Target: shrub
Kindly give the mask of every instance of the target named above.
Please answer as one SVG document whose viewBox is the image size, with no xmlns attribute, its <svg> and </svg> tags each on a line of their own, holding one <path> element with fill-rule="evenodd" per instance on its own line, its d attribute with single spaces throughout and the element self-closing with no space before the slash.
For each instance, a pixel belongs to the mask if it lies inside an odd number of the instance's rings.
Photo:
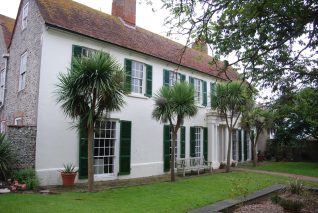
<svg viewBox="0 0 318 213">
<path fill-rule="evenodd" d="M 276 194 L 275 195 L 271 197 L 271 201 L 275 204 L 279 204 L 281 200 L 281 197 Z"/>
<path fill-rule="evenodd" d="M 5 180 L 7 180 L 9 174 L 11 173 L 14 160 L 15 160 L 15 156 L 14 154 L 12 142 L 7 139 L 6 139 L 5 135 L 0 133 L 0 179 Z"/>
<path fill-rule="evenodd" d="M 226 167 L 226 163 L 225 162 L 221 162 L 219 168 L 220 169 L 224 169 Z"/>
<path fill-rule="evenodd" d="M 304 206 L 303 202 L 302 202 L 298 200 L 281 199 L 280 203 L 279 201 L 280 206 L 281 206 L 286 210 L 288 210 L 294 212 L 300 212 L 300 211 Z"/>
<path fill-rule="evenodd" d="M 304 186 L 302 182 L 300 180 L 296 179 L 296 180 L 289 182 L 289 185 L 291 193 L 294 194 L 300 195 L 304 188 Z"/>
<path fill-rule="evenodd" d="M 14 180 L 18 180 L 21 183 L 25 183 L 27 185 L 27 189 L 32 189 L 30 190 L 36 189 L 39 185 L 39 181 L 36 175 L 35 170 L 31 168 L 26 168 L 28 169 L 22 169 L 15 172 L 13 178 Z"/>
<path fill-rule="evenodd" d="M 232 161 L 231 163 L 231 167 L 236 167 L 238 163 L 237 161 Z"/>
</svg>

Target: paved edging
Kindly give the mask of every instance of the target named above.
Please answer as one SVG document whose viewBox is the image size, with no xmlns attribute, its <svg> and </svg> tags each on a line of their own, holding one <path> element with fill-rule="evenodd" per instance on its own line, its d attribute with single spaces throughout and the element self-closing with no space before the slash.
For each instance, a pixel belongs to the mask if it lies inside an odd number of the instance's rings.
<svg viewBox="0 0 318 213">
<path fill-rule="evenodd" d="M 286 187 L 285 185 L 276 184 L 271 186 L 255 192 L 251 194 L 250 194 L 244 199 L 244 197 L 239 197 L 232 199 L 221 201 L 207 206 L 189 211 L 189 213 L 207 213 L 218 212 L 222 210 L 228 209 L 234 207 L 239 204 L 244 200 L 245 202 L 251 201 L 257 198 L 259 198 L 265 196 L 274 192 L 282 189 Z"/>
<path fill-rule="evenodd" d="M 241 168 L 236 168 L 233 170 L 237 171 L 252 172 L 264 174 L 267 174 L 277 176 L 279 176 L 295 178 L 306 181 L 318 182 L 318 178 L 316 177 L 307 176 L 294 174 L 286 173 L 276 172 L 260 170 L 251 169 Z"/>
</svg>

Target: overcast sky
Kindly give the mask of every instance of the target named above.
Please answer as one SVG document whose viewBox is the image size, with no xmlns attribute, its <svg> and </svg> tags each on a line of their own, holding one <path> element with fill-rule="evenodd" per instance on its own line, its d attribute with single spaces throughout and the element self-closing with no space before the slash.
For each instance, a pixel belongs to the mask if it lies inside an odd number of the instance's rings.
<svg viewBox="0 0 318 213">
<path fill-rule="evenodd" d="M 153 6 L 147 5 L 143 0 L 137 0 L 136 24 L 138 26 L 166 37 L 167 28 L 163 26 L 164 18 L 168 16 L 169 12 L 161 8 L 161 1 L 153 1 Z M 17 13 L 20 1 L 21 0 L 0 0 L 0 14 L 8 16 L 12 18 L 16 18 Z M 76 1 L 98 10 L 100 10 L 106 13 L 111 14 L 111 10 L 112 0 L 74 0 Z M 174 38 L 168 37 L 181 43 L 185 43 L 186 38 L 180 38 L 174 37 Z M 154 13 L 152 10 L 152 7 L 156 9 Z"/>
</svg>

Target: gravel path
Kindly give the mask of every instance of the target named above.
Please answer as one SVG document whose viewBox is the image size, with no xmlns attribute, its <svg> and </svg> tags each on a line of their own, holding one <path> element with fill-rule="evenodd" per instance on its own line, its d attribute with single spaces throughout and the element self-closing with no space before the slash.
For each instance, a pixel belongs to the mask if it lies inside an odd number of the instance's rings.
<svg viewBox="0 0 318 213">
<path fill-rule="evenodd" d="M 278 172 L 274 172 L 261 170 L 250 169 L 242 168 L 234 168 L 233 170 L 239 171 L 252 172 L 264 174 L 274 175 L 275 176 L 279 176 L 295 178 L 300 180 L 307 181 L 318 182 L 318 178 L 316 177 L 305 176 L 301 175 L 285 173 Z"/>
</svg>

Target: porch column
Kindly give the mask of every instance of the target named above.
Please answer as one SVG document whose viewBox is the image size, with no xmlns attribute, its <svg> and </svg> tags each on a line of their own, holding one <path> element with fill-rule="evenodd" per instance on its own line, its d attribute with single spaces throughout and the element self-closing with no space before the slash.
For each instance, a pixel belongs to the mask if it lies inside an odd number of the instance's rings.
<svg viewBox="0 0 318 213">
<path fill-rule="evenodd" d="M 213 162 L 213 160 L 214 152 L 213 154 L 214 148 L 214 130 L 213 126 L 215 125 L 211 124 L 208 124 L 208 158 L 207 160 L 211 162 L 212 160 Z"/>
<path fill-rule="evenodd" d="M 227 157 L 228 143 L 229 138 L 228 133 L 228 131 L 229 133 L 228 128 L 225 127 L 224 130 L 225 128 L 225 138 L 224 149 L 225 147 L 224 154 L 224 161 L 226 161 Z"/>
<path fill-rule="evenodd" d="M 218 152 L 220 144 L 218 138 L 218 126 L 216 125 L 214 125 L 214 142 L 215 140 L 214 147 L 214 157 L 213 161 L 218 162 L 219 157 L 219 153 Z"/>
</svg>

